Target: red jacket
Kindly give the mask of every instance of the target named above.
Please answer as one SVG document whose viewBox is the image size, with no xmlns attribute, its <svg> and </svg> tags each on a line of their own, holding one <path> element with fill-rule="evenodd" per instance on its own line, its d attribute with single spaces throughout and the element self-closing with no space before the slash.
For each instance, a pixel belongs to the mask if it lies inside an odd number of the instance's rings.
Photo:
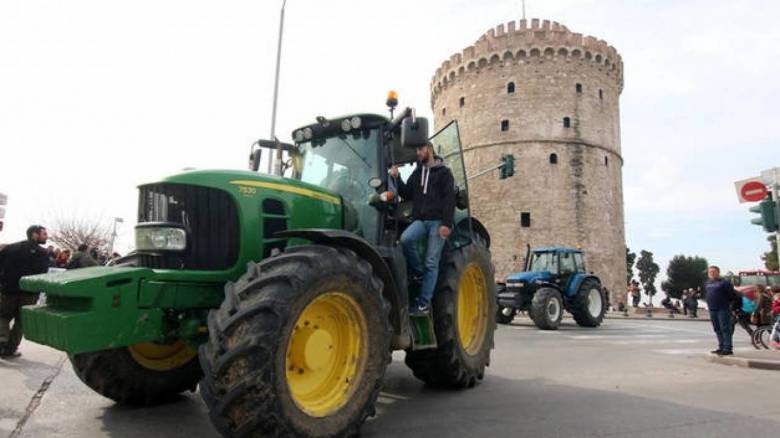
<svg viewBox="0 0 780 438">
<path fill-rule="evenodd" d="M 780 300 L 775 299 L 775 300 L 772 301 L 772 314 L 776 316 L 779 315 L 780 315 Z"/>
</svg>

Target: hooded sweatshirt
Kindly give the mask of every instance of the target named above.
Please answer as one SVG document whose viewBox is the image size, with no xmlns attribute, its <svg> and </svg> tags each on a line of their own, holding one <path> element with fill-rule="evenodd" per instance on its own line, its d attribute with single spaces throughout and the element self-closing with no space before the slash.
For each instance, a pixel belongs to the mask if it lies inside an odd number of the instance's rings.
<svg viewBox="0 0 780 438">
<path fill-rule="evenodd" d="M 446 167 L 440 157 L 435 156 L 433 166 L 429 167 L 419 161 L 405 184 L 399 177 L 398 191 L 402 198 L 413 202 L 413 210 L 412 215 L 415 220 L 440 220 L 444 226 L 452 228 L 455 205 L 455 185 L 453 176 L 450 169 Z"/>
</svg>

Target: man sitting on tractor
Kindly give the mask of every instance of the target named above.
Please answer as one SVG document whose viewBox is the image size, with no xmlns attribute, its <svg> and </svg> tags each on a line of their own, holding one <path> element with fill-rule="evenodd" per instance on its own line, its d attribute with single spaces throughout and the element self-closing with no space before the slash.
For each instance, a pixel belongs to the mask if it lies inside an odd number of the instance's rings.
<svg viewBox="0 0 780 438">
<path fill-rule="evenodd" d="M 414 220 L 405 230 L 400 238 L 409 274 L 413 281 L 422 281 L 420 293 L 412 309 L 414 314 L 428 314 L 438 275 L 440 258 L 446 240 L 452 231 L 455 206 L 454 178 L 449 168 L 445 166 L 442 159 L 434 154 L 433 146 L 430 142 L 417 148 L 417 165 L 405 184 L 399 177 L 398 166 L 391 167 L 390 175 L 397 180 L 398 193 L 402 198 L 413 202 L 412 216 Z M 427 249 L 423 265 L 417 250 L 417 242 L 427 238 Z"/>
</svg>

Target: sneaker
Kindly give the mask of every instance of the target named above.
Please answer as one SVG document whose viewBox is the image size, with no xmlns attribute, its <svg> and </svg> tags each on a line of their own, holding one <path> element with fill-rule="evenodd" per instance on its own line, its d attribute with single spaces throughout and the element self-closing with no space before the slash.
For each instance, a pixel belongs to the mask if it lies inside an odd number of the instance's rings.
<svg viewBox="0 0 780 438">
<path fill-rule="evenodd" d="M 723 350 L 718 349 L 716 350 L 714 350 L 709 353 L 711 354 L 720 355 L 722 351 Z"/>
<path fill-rule="evenodd" d="M 11 359 L 16 358 L 21 356 L 21 353 L 18 351 L 8 352 L 7 350 L 3 350 L 1 351 L 0 352 L 0 358 L 7 359 Z"/>
<path fill-rule="evenodd" d="M 733 355 L 733 351 L 727 350 L 723 351 L 721 351 L 721 352 L 717 354 L 720 356 L 728 356 Z"/>
<path fill-rule="evenodd" d="M 416 316 L 423 316 L 428 315 L 428 314 L 430 310 L 429 306 L 426 304 L 418 304 L 411 310 L 411 315 Z"/>
</svg>

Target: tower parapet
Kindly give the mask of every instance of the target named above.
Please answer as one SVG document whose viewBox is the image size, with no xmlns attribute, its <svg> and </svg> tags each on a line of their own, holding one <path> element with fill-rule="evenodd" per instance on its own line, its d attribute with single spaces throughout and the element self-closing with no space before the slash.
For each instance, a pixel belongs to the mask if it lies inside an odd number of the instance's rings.
<svg viewBox="0 0 780 438">
<path fill-rule="evenodd" d="M 605 41 L 594 37 L 572 32 L 565 26 L 555 21 L 534 19 L 528 20 L 522 19 L 517 22 L 513 21 L 500 25 L 487 31 L 472 45 L 459 52 L 454 54 L 437 69 L 431 83 L 432 99 L 465 73 L 482 69 L 509 62 L 542 62 L 549 60 L 577 61 L 596 69 L 616 83 L 619 93 L 623 87 L 623 61 L 616 49 Z"/>
</svg>

